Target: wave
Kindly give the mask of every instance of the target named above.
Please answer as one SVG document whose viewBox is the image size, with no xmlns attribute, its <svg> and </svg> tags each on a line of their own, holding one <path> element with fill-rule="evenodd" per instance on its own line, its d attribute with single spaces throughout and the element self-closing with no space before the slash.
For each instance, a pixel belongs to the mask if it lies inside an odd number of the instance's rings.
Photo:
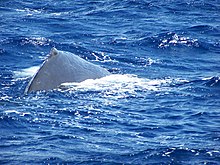
<svg viewBox="0 0 220 165">
<path fill-rule="evenodd" d="M 190 26 L 189 30 L 201 33 L 210 34 L 208 35 L 213 35 L 217 36 L 215 35 L 219 36 L 220 34 L 219 26 L 213 27 L 215 26 L 207 25 L 196 25 L 191 27 Z"/>
<path fill-rule="evenodd" d="M 217 90 L 220 86 L 220 77 L 216 76 L 213 77 L 203 78 L 198 79 L 200 78 L 193 80 L 187 80 L 177 81 L 173 81 L 173 84 L 172 82 L 171 87 L 181 87 L 183 86 L 191 88 L 195 88 L 199 87 L 209 89 L 216 88 Z M 206 88 L 207 87 L 209 88 Z"/>
<path fill-rule="evenodd" d="M 129 45 L 133 47 L 134 46 L 144 46 L 156 48 L 166 48 L 175 46 L 175 47 L 179 46 L 196 47 L 196 48 L 200 46 L 199 43 L 198 39 L 194 39 L 189 37 L 186 37 L 182 35 L 178 35 L 177 33 L 173 32 L 168 32 L 164 33 L 160 33 L 156 35 L 152 36 L 148 36 L 146 33 L 147 36 L 143 35 L 141 36 L 137 39 L 117 39 L 117 38 L 112 41 L 112 44 L 119 46 Z"/>
<path fill-rule="evenodd" d="M 191 47 L 189 46 L 195 47 L 199 47 L 198 40 L 196 39 L 191 39 L 188 37 L 180 36 L 175 33 L 167 33 L 164 35 L 159 35 L 161 36 L 159 37 L 163 39 L 160 39 L 160 44 L 157 46 L 160 48 L 164 48 L 168 47 L 181 45 Z"/>
<path fill-rule="evenodd" d="M 52 157 L 45 159 L 40 160 L 37 162 L 42 163 L 40 162 L 49 163 L 53 163 L 64 162 L 68 164 L 74 163 L 85 164 L 202 164 L 206 163 L 211 164 L 218 164 L 219 161 L 220 151 L 209 149 L 211 150 L 205 149 L 192 149 L 185 147 L 176 147 L 170 148 L 164 147 L 160 147 L 156 149 L 148 149 L 143 151 L 135 152 L 129 152 L 126 154 L 117 153 L 110 153 L 106 155 L 102 151 L 98 152 L 93 152 L 92 154 L 85 151 L 83 152 L 85 157 L 83 158 L 85 159 L 75 160 L 78 157 L 73 157 L 72 162 L 71 160 L 67 161 L 60 159 L 63 157 Z M 99 155 L 99 157 L 96 156 Z"/>
<path fill-rule="evenodd" d="M 220 77 L 213 77 L 209 78 L 206 78 L 202 80 L 206 82 L 203 84 L 209 87 L 220 87 Z"/>
<path fill-rule="evenodd" d="M 8 37 L 1 40 L 0 39 L 0 44 L 3 45 L 7 46 L 8 45 L 22 46 L 27 45 L 39 46 L 43 46 L 52 45 L 51 40 L 44 37 L 28 37 L 30 38 L 23 36 L 15 36 L 11 37 Z"/>
<path fill-rule="evenodd" d="M 124 160 L 131 161 L 126 163 L 138 164 L 142 164 L 142 163 L 147 161 L 147 164 L 195 164 L 207 163 L 214 164 L 218 164 L 218 160 L 220 155 L 220 151 L 211 149 L 196 149 L 192 148 L 192 149 L 185 147 L 181 146 L 183 147 L 179 147 L 165 148 L 167 147 L 161 148 L 156 149 L 158 150 L 151 149 L 131 154 L 131 153 L 122 156 L 127 159 Z M 190 163 L 189 162 L 190 159 Z"/>
</svg>

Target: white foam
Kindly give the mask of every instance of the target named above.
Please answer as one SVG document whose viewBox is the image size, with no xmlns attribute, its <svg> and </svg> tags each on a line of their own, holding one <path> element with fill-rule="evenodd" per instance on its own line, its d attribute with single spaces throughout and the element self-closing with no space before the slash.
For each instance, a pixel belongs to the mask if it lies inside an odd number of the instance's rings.
<svg viewBox="0 0 220 165">
<path fill-rule="evenodd" d="M 216 150 L 212 151 L 208 151 L 207 154 L 210 154 L 208 155 L 213 156 L 214 153 L 220 153 L 220 151 Z"/>
<path fill-rule="evenodd" d="M 171 39 L 166 39 L 162 40 L 162 41 L 159 45 L 159 47 L 167 47 L 171 45 L 178 45 L 176 44 L 182 45 L 193 46 L 191 45 L 198 46 L 197 39 L 192 39 L 188 37 L 180 36 L 179 36 L 176 34 L 174 34 Z"/>
<path fill-rule="evenodd" d="M 22 44 L 31 44 L 37 46 L 38 45 L 42 46 L 43 45 L 49 45 L 49 43 L 51 40 L 44 37 L 33 37 L 29 38 L 24 38 L 26 39 L 22 40 Z"/>
<path fill-rule="evenodd" d="M 170 84 L 172 80 L 170 79 L 156 79 L 152 80 L 145 78 L 140 78 L 134 75 L 126 74 L 127 75 L 112 74 L 114 75 L 107 76 L 100 79 L 94 79 L 96 80 L 90 79 L 86 80 L 80 83 L 64 83 L 60 85 L 59 89 L 72 92 L 77 91 L 95 91 L 102 92 L 105 97 L 109 97 L 122 98 L 129 96 L 135 96 L 139 91 L 144 92 L 154 91 L 163 90 L 165 89 L 167 84 Z"/>
<path fill-rule="evenodd" d="M 14 71 L 14 73 L 13 78 L 17 79 L 21 79 L 31 77 L 37 72 L 40 67 L 41 66 L 34 66 L 32 67 L 23 69 L 19 71 Z"/>
<path fill-rule="evenodd" d="M 21 116 L 24 116 L 30 114 L 29 112 L 21 112 L 14 110 L 6 110 L 5 113 L 8 114 L 13 113 L 17 114 Z"/>
<path fill-rule="evenodd" d="M 15 11 L 19 12 L 20 13 L 25 14 L 27 16 L 33 16 L 34 15 L 43 13 L 43 10 L 42 9 L 36 10 L 38 9 L 25 8 L 23 9 L 16 9 Z"/>
</svg>

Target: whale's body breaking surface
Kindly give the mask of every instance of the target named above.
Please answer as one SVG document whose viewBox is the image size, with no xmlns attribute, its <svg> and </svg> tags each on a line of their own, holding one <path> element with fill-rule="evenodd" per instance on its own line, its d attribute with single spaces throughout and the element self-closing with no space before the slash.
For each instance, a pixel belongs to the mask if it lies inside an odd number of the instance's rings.
<svg viewBox="0 0 220 165">
<path fill-rule="evenodd" d="M 33 91 L 44 90 L 48 90 L 53 89 L 59 86 L 60 84 L 68 82 L 81 82 L 87 79 L 95 79 L 100 78 L 106 76 L 110 74 L 107 70 L 101 67 L 91 63 L 69 52 L 60 51 L 56 50 L 58 49 L 52 48 L 48 58 L 46 59 L 38 71 L 33 77 L 29 83 L 25 90 L 25 93 L 29 93 Z"/>
</svg>

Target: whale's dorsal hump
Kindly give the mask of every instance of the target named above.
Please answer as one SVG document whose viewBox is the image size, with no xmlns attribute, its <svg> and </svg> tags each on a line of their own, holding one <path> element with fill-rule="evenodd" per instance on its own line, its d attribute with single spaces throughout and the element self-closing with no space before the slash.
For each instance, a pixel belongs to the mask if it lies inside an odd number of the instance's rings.
<svg viewBox="0 0 220 165">
<path fill-rule="evenodd" d="M 29 83 L 25 90 L 25 93 L 29 93 L 33 91 L 46 90 L 48 90 L 56 88 L 63 83 L 68 82 L 81 82 L 87 79 L 95 79 L 100 78 L 106 76 L 110 74 L 107 70 L 85 60 L 69 52 L 60 51 L 55 48 L 52 48 L 49 54 L 49 56 L 43 63 L 38 71 L 33 77 Z"/>
<path fill-rule="evenodd" d="M 56 56 L 58 54 L 58 50 L 54 47 L 53 47 L 50 52 L 50 56 L 53 57 L 51 56 Z"/>
</svg>

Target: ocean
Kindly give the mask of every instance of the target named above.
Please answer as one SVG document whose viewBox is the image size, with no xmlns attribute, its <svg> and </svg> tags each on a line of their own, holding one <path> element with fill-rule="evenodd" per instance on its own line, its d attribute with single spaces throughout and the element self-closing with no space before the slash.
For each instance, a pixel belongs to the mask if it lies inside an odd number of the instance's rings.
<svg viewBox="0 0 220 165">
<path fill-rule="evenodd" d="M 195 164 L 220 165 L 220 159 L 220 26 L 220 0 L 212 0 L 114 0 L 80 0 L 49 1 L 16 0 L 12 1 L 0 0 L 0 164 L 75 164 L 80 165 L 91 164 L 129 164 L 133 165 L 146 164 L 186 164 L 190 165 Z M 26 86 L 54 46 L 59 50 L 71 52 L 88 61 L 107 69 L 112 75 L 100 79 L 88 80 L 78 83 L 63 84 L 59 87 L 48 91 L 39 91 L 28 94 L 24 93 Z"/>
</svg>

